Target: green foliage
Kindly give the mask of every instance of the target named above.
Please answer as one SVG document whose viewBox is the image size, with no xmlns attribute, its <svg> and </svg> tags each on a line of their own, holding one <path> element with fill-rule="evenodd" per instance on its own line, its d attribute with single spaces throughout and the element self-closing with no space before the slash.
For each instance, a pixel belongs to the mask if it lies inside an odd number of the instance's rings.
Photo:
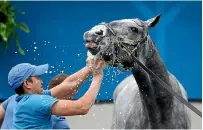
<svg viewBox="0 0 203 130">
<path fill-rule="evenodd" d="M 27 33 L 31 32 L 30 31 L 28 27 L 25 23 L 22 22 L 18 23 L 15 21 L 15 17 L 16 13 L 20 13 L 24 15 L 26 13 L 16 10 L 14 10 L 14 6 L 11 5 L 9 1 L 0 1 L 0 40 L 5 44 L 6 50 L 9 46 L 9 39 L 12 38 L 16 41 L 16 44 L 18 48 L 18 51 L 23 55 L 25 54 L 22 48 L 21 47 L 19 37 L 16 31 L 16 29 L 19 29 Z M 1 47 L 1 42 L 0 45 Z"/>
</svg>

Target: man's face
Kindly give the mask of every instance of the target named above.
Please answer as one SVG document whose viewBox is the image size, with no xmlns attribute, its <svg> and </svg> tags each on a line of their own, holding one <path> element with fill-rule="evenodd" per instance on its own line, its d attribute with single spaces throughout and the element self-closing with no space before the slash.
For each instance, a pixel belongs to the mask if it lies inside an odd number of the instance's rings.
<svg viewBox="0 0 203 130">
<path fill-rule="evenodd" d="M 32 84 L 31 90 L 32 88 L 33 93 L 40 94 L 42 94 L 43 88 L 42 87 L 42 83 L 43 83 L 39 76 L 33 76 L 31 77 L 30 77 L 32 81 L 31 86 Z"/>
</svg>

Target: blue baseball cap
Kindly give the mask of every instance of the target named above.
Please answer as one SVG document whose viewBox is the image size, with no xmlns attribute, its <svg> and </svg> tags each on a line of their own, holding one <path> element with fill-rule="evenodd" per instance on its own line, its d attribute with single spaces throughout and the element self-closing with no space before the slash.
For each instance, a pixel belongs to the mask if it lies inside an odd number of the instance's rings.
<svg viewBox="0 0 203 130">
<path fill-rule="evenodd" d="M 15 89 L 19 88 L 22 83 L 31 76 L 38 76 L 43 74 L 47 72 L 45 71 L 49 71 L 48 70 L 49 65 L 48 64 L 38 65 L 40 66 L 33 65 L 29 63 L 22 63 L 20 64 L 19 64 L 13 67 L 10 71 L 8 75 L 8 83 L 11 87 L 11 88 L 15 90 Z"/>
</svg>

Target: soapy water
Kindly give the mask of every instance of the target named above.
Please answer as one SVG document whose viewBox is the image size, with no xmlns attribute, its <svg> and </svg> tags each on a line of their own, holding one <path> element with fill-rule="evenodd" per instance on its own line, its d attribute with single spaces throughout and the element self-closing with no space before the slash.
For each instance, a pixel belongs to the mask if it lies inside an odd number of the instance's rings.
<svg viewBox="0 0 203 130">
<path fill-rule="evenodd" d="M 57 51 L 57 52 L 61 52 L 61 56 L 65 56 L 66 53 L 67 55 L 66 46 L 60 45 L 58 46 L 54 44 L 47 40 L 43 40 L 43 42 L 42 43 L 35 41 L 32 42 L 29 49 L 27 48 L 24 49 L 27 51 L 25 51 L 28 56 L 29 54 L 34 55 L 34 58 L 31 60 L 35 62 L 40 59 L 39 58 L 39 57 L 45 55 L 40 49 L 39 44 L 45 46 L 45 48 L 48 47 L 54 49 L 52 50 L 57 50 Z M 71 62 L 67 64 L 65 60 L 62 60 L 54 62 L 54 64 L 49 64 L 49 70 L 45 73 L 53 75 L 54 76 L 60 73 L 65 73 L 69 75 L 72 74 L 77 71 L 79 71 L 75 69 L 78 67 L 74 67 L 72 63 L 73 63 L 73 61 L 69 61 Z M 114 85 L 114 87 L 118 84 L 120 80 L 118 79 L 120 74 L 121 76 L 124 72 L 117 67 L 113 67 L 109 65 L 108 65 L 106 69 L 104 71 L 103 81 L 101 85 L 104 86 L 107 84 L 109 85 L 110 84 Z M 85 62 L 85 61 L 87 57 L 87 53 L 80 50 L 77 50 L 77 52 L 67 52 L 71 54 L 69 55 L 73 55 L 77 58 L 77 62 Z M 106 91 L 103 92 L 98 94 L 98 96 L 105 95 L 106 97 L 110 97 L 110 93 Z M 92 78 L 92 74 L 88 79 L 87 81 L 89 81 L 89 85 L 90 85 L 93 77 Z M 106 51 L 104 50 L 108 48 L 103 48 L 103 51 Z M 14 53 L 18 54 L 18 52 L 16 52 Z M 58 51 L 60 48 L 61 51 Z M 80 69 L 79 67 L 78 69 Z M 73 70 L 75 71 L 72 71 Z M 51 77 L 50 78 L 51 80 Z M 110 100 L 111 102 L 111 99 Z"/>
<path fill-rule="evenodd" d="M 69 72 L 66 70 L 70 70 L 73 68 L 73 64 L 71 65 L 66 65 L 65 63 L 66 61 L 64 60 L 60 60 L 62 61 L 57 61 L 56 64 L 49 64 L 49 70 L 45 72 L 48 74 L 55 75 L 59 73 L 65 73 L 69 74 L 74 72 Z M 108 66 L 107 67 L 105 70 L 104 77 L 103 81 L 105 80 L 105 81 L 109 81 L 109 83 L 118 83 L 119 81 L 117 78 L 117 76 L 123 73 L 123 72 L 114 67 Z M 34 55 L 33 59 L 35 63 L 36 62 L 40 56 L 44 55 L 42 50 L 41 52 L 40 49 L 38 46 L 39 43 L 35 41 L 34 41 L 32 45 L 31 44 L 30 49 L 26 48 L 25 50 L 26 54 L 30 55 L 28 54 Z M 46 41 L 44 40 L 42 45 L 46 46 L 46 47 L 50 46 L 54 49 L 61 49 L 61 53 L 64 54 L 64 53 L 67 54 L 65 47 L 66 46 L 61 46 L 59 47 L 55 45 L 51 44 L 51 42 L 50 41 Z M 70 55 L 75 55 L 79 61 L 83 62 L 85 61 L 87 57 L 86 52 L 85 54 L 79 50 L 76 52 Z M 97 125 L 102 128 L 101 124 L 99 121 L 99 115 L 95 114 L 97 113 L 92 113 L 92 116 L 95 120 Z M 98 96 L 105 95 L 108 97 L 109 97 L 109 92 L 105 91 L 106 92 L 99 93 Z M 91 83 L 93 77 L 91 75 L 90 78 L 88 79 Z M 103 108 L 101 108 L 101 112 L 105 112 L 105 109 Z M 83 116 L 79 116 L 80 118 L 84 118 L 87 116 L 85 115 Z M 107 119 L 106 123 L 110 123 L 109 119 L 108 121 Z M 106 83 L 102 82 L 103 87 L 105 84 Z M 16 50 L 15 54 L 19 54 Z M 109 99 L 109 101 L 112 101 L 112 99 Z M 71 63 L 72 62 L 68 63 L 71 64 Z M 68 52 L 71 53 L 73 52 Z M 23 118 L 22 119 L 23 121 Z"/>
</svg>

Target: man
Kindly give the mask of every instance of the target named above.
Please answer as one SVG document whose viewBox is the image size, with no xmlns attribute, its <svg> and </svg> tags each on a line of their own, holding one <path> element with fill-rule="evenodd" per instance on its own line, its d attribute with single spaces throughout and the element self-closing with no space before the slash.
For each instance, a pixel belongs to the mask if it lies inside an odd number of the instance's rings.
<svg viewBox="0 0 203 130">
<path fill-rule="evenodd" d="M 44 91 L 42 96 L 43 89 L 42 91 L 42 82 L 39 76 L 43 74 L 48 70 L 48 64 L 38 66 L 32 65 L 28 63 L 22 63 L 15 66 L 11 69 L 8 75 L 8 82 L 12 89 L 14 89 L 17 94 L 21 96 L 16 97 L 17 104 L 14 110 L 14 114 L 13 123 L 14 129 L 51 129 L 52 127 L 51 116 L 52 114 L 60 116 L 64 116 L 81 115 L 87 114 L 95 100 L 99 90 L 102 81 L 103 75 L 104 61 L 102 60 L 90 59 L 92 60 L 87 61 L 87 66 L 86 66 L 77 72 L 69 76 L 59 85 L 53 88 L 49 91 Z M 79 99 L 74 101 L 68 100 L 57 100 L 67 95 L 67 92 L 73 91 L 80 86 L 91 73 L 93 74 L 93 80 L 90 87 L 83 97 Z M 53 97 L 49 96 L 50 93 Z"/>
<path fill-rule="evenodd" d="M 13 123 L 13 109 L 14 109 L 16 105 L 16 101 L 15 100 L 17 96 L 17 94 L 14 95 L 10 97 L 1 104 L 2 106 L 0 107 L 4 110 L 1 111 L 6 111 L 1 114 L 4 114 L 5 112 L 5 115 L 0 117 L 4 118 L 0 120 L 3 120 L 3 122 L 1 126 L 1 129 L 12 129 Z M 55 129 L 70 129 L 65 118 L 66 117 L 60 116 L 52 115 L 51 119 L 52 121 L 52 128 Z M 64 81 L 68 76 L 68 75 L 62 73 L 57 75 L 50 81 L 48 89 L 50 89 L 58 85 Z M 72 93 L 72 97 L 70 94 L 69 97 L 72 98 L 73 98 L 74 93 Z"/>
</svg>

